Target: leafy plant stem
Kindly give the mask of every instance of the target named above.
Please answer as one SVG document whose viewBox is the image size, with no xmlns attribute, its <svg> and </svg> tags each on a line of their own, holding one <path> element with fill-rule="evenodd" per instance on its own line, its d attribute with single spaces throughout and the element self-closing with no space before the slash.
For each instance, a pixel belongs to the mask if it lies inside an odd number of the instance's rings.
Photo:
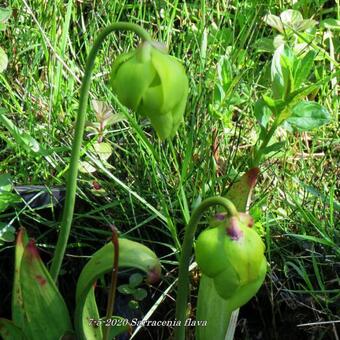
<svg viewBox="0 0 340 340">
<path fill-rule="evenodd" d="M 205 199 L 193 212 L 185 231 L 180 260 L 179 268 L 178 289 L 176 301 L 176 320 L 180 322 L 180 325 L 175 330 L 175 340 L 185 340 L 185 320 L 188 297 L 188 288 L 189 284 L 188 271 L 194 238 L 197 226 L 202 216 L 207 209 L 214 206 L 223 206 L 230 216 L 237 216 L 238 213 L 233 203 L 224 197 L 215 196 L 210 198 Z"/>
<path fill-rule="evenodd" d="M 261 163 L 264 152 L 264 150 L 268 145 L 270 141 L 278 126 L 278 124 L 276 120 L 275 120 L 273 124 L 269 130 L 268 131 L 266 135 L 258 149 L 255 149 L 254 155 L 252 160 L 250 168 L 258 167 L 260 164 Z"/>
<path fill-rule="evenodd" d="M 112 232 L 112 241 L 114 248 L 114 254 L 113 269 L 111 277 L 111 283 L 108 300 L 106 316 L 106 320 L 110 319 L 112 317 L 113 313 L 115 299 L 115 295 L 117 283 L 119 255 L 119 245 L 118 234 L 116 228 L 113 226 L 111 226 Z M 109 327 L 104 327 L 103 338 L 103 340 L 108 340 L 109 338 Z"/>
<path fill-rule="evenodd" d="M 71 228 L 74 209 L 77 184 L 78 167 L 80 156 L 80 151 L 83 138 L 86 116 L 86 111 L 88 103 L 88 98 L 92 72 L 93 72 L 95 59 L 105 38 L 113 31 L 122 30 L 132 31 L 146 41 L 150 41 L 151 39 L 150 35 L 142 28 L 136 24 L 124 22 L 118 22 L 109 26 L 101 31 L 96 39 L 88 57 L 82 82 L 80 93 L 79 105 L 74 137 L 72 147 L 71 159 L 66 188 L 66 196 L 60 231 L 50 271 L 52 278 L 56 281 L 58 277 L 65 252 Z"/>
</svg>

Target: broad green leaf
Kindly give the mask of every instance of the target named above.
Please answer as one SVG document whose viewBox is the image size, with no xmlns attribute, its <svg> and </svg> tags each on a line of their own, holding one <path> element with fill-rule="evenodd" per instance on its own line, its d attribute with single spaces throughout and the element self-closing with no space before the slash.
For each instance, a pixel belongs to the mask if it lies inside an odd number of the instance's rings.
<svg viewBox="0 0 340 340">
<path fill-rule="evenodd" d="M 277 120 L 277 124 L 279 125 L 286 121 L 292 114 L 292 109 L 307 96 L 314 91 L 318 89 L 320 85 L 316 84 L 314 84 L 299 89 L 290 94 L 283 103 L 283 106 L 278 110 L 279 114 L 276 119 Z"/>
<path fill-rule="evenodd" d="M 137 273 L 133 273 L 129 278 L 129 285 L 132 287 L 136 287 L 140 285 L 143 281 L 143 276 L 141 274 Z"/>
<path fill-rule="evenodd" d="M 134 292 L 133 295 L 135 300 L 140 301 L 144 300 L 145 299 L 147 295 L 147 291 L 145 289 L 141 288 L 137 288 Z"/>
<path fill-rule="evenodd" d="M 135 290 L 135 288 L 130 286 L 129 284 L 125 284 L 118 286 L 118 290 L 121 294 L 128 295 L 133 294 Z"/>
<path fill-rule="evenodd" d="M 22 330 L 12 321 L 6 319 L 0 318 L 0 334 L 3 340 L 28 340 L 25 336 Z"/>
<path fill-rule="evenodd" d="M 315 52 L 311 50 L 297 63 L 296 63 L 295 67 L 293 71 L 294 75 L 293 74 L 295 88 L 299 88 L 304 81 L 308 78 L 312 69 L 316 53 Z"/>
<path fill-rule="evenodd" d="M 274 49 L 273 54 L 278 47 L 279 49 L 279 47 L 284 45 L 286 41 L 285 42 L 285 37 L 283 35 L 279 34 L 275 36 L 273 42 Z"/>
<path fill-rule="evenodd" d="M 75 322 L 77 333 L 81 339 L 86 339 L 86 331 L 88 327 L 84 329 L 86 313 L 84 315 L 84 308 L 86 308 L 87 297 L 96 279 L 104 274 L 112 271 L 114 251 L 111 241 L 96 252 L 82 270 L 77 283 L 76 296 L 76 305 Z M 119 268 L 136 268 L 148 274 L 148 281 L 152 282 L 158 279 L 160 275 L 161 269 L 159 261 L 156 255 L 147 247 L 139 243 L 125 239 L 119 239 Z"/>
<path fill-rule="evenodd" d="M 0 31 L 1 31 L 5 30 L 7 26 L 7 22 L 10 17 L 12 13 L 12 11 L 10 7 L 6 8 L 0 8 Z"/>
<path fill-rule="evenodd" d="M 39 153 L 42 151 L 40 147 L 40 145 L 32 136 L 27 133 L 21 133 L 21 140 L 24 144 L 29 150 L 34 152 L 35 153 Z"/>
<path fill-rule="evenodd" d="M 15 239 L 15 228 L 10 225 L 9 225 L 6 223 L 0 222 L 0 240 L 6 242 L 13 242 Z"/>
<path fill-rule="evenodd" d="M 282 110 L 285 106 L 286 102 L 280 99 L 274 99 L 268 96 L 263 95 L 263 99 L 265 103 L 268 107 L 273 113 L 275 115 L 277 115 L 277 113 L 282 111 Z"/>
<path fill-rule="evenodd" d="M 8 174 L 4 174 L 0 175 L 0 193 L 4 192 L 10 192 L 12 191 L 11 176 Z"/>
<path fill-rule="evenodd" d="M 13 187 L 11 183 L 10 176 L 9 174 L 3 174 L 1 175 L 0 176 L 0 212 L 2 212 L 6 210 L 11 204 L 14 204 L 20 202 L 21 200 L 19 196 L 11 192 Z M 1 232 L 0 234 L 0 239 L 1 237 Z"/>
<path fill-rule="evenodd" d="M 133 310 L 137 310 L 139 309 L 139 305 L 138 301 L 134 300 L 130 300 L 128 303 L 128 305 L 129 309 Z"/>
<path fill-rule="evenodd" d="M 310 19 L 306 19 L 296 23 L 295 27 L 296 31 L 301 32 L 305 31 L 316 26 L 317 25 L 317 21 Z"/>
<path fill-rule="evenodd" d="M 298 60 L 295 55 L 293 51 L 289 48 L 285 46 L 283 46 L 283 52 L 281 56 L 281 67 L 284 83 L 284 98 L 286 98 L 290 93 L 294 91 L 295 87 L 294 79 L 293 74 L 294 69 L 298 63 Z"/>
<path fill-rule="evenodd" d="M 257 53 L 265 52 L 274 53 L 275 50 L 273 42 L 273 39 L 267 38 L 261 38 L 257 40 L 254 45 L 255 48 Z"/>
<path fill-rule="evenodd" d="M 222 56 L 218 62 L 217 65 L 217 75 L 219 82 L 225 86 L 227 88 L 231 81 L 232 81 L 233 77 L 232 62 L 231 64 L 230 58 L 226 57 L 227 56 Z"/>
<path fill-rule="evenodd" d="M 340 29 L 340 20 L 339 20 L 332 18 L 327 18 L 329 19 L 322 20 L 320 23 L 320 27 L 326 29 L 339 31 Z"/>
<path fill-rule="evenodd" d="M 72 329 L 70 318 L 66 305 L 55 284 L 48 271 L 42 261 L 33 240 L 30 240 L 24 250 L 21 263 L 19 282 L 21 289 L 24 313 L 27 320 L 25 331 L 31 339 L 40 340 L 53 340 L 58 339 L 64 335 L 68 331 Z"/>
<path fill-rule="evenodd" d="M 275 153 L 281 150 L 285 147 L 286 142 L 278 142 L 273 144 L 272 144 L 268 146 L 264 149 L 263 153 L 267 155 L 274 152 Z"/>
<path fill-rule="evenodd" d="M 13 204 L 21 202 L 21 200 L 17 194 L 4 192 L 0 194 L 0 212 L 2 212 L 6 210 L 11 204 Z"/>
<path fill-rule="evenodd" d="M 0 23 L 4 23 L 7 22 L 10 17 L 12 13 L 12 9 L 9 7 L 5 8 L 0 8 Z"/>
<path fill-rule="evenodd" d="M 4 71 L 7 67 L 8 63 L 8 59 L 7 55 L 4 50 L 0 47 L 0 73 Z"/>
<path fill-rule="evenodd" d="M 292 127 L 298 131 L 309 131 L 313 129 L 321 126 L 330 122 L 330 115 L 328 111 L 324 107 L 319 104 L 315 102 L 306 101 L 302 101 L 302 102 L 296 105 L 292 110 L 292 115 L 286 120 Z"/>
<path fill-rule="evenodd" d="M 24 133 L 8 118 L 4 115 L 4 110 L 0 110 L 0 123 L 4 125 L 16 141 L 17 144 L 25 148 L 27 152 L 33 152 L 34 154 L 45 155 L 48 153 L 33 137 L 26 133 Z"/>
<path fill-rule="evenodd" d="M 97 171 L 97 169 L 88 162 L 86 161 L 81 161 L 79 167 L 79 171 L 82 173 L 87 173 L 89 174 Z"/>
<path fill-rule="evenodd" d="M 111 156 L 112 152 L 112 148 L 110 144 L 105 142 L 101 142 L 101 143 L 98 142 L 94 144 L 93 145 L 90 149 L 90 151 L 97 155 L 101 159 L 99 160 L 106 161 Z"/>
<path fill-rule="evenodd" d="M 272 87 L 273 95 L 274 99 L 281 99 L 286 97 L 290 92 L 293 87 L 292 80 L 292 66 L 294 62 L 294 57 L 291 50 L 283 45 L 279 46 L 274 53 L 271 66 L 271 73 Z"/>
<path fill-rule="evenodd" d="M 289 27 L 290 26 L 295 28 L 299 23 L 303 21 L 303 19 L 302 15 L 299 11 L 288 9 L 280 14 L 280 18 L 282 22 L 284 25 Z"/>
<path fill-rule="evenodd" d="M 271 115 L 271 111 L 270 110 L 266 104 L 263 98 L 257 100 L 254 107 L 254 114 L 258 122 L 261 127 L 266 128 L 267 125 L 269 121 Z"/>
<path fill-rule="evenodd" d="M 116 113 L 112 114 L 104 120 L 103 125 L 104 123 L 104 127 L 109 126 L 111 126 L 119 122 L 127 120 L 124 114 L 120 112 L 118 112 Z"/>
<path fill-rule="evenodd" d="M 281 19 L 278 16 L 270 14 L 267 14 L 263 19 L 265 23 L 279 31 L 281 33 L 285 32 L 284 31 Z"/>
<path fill-rule="evenodd" d="M 291 93 L 288 97 L 286 101 L 291 107 L 292 108 L 300 102 L 306 97 L 315 91 L 316 91 L 319 89 L 320 85 L 318 84 L 313 84 L 303 87 L 301 87 L 297 90 Z"/>
</svg>

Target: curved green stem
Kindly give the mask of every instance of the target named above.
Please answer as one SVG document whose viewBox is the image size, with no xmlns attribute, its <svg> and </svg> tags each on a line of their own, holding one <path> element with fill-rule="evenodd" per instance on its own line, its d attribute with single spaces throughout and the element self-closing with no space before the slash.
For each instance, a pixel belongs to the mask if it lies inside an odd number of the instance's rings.
<svg viewBox="0 0 340 340">
<path fill-rule="evenodd" d="M 188 272 L 190 259 L 195 233 L 199 222 L 202 216 L 207 209 L 213 206 L 223 206 L 229 214 L 231 216 L 237 216 L 238 212 L 232 202 L 226 198 L 217 196 L 202 201 L 200 205 L 194 210 L 185 231 L 180 260 L 179 269 L 178 288 L 176 300 L 176 320 L 180 322 L 179 326 L 175 328 L 175 340 L 185 340 L 185 321 L 189 287 L 189 277 Z"/>
<path fill-rule="evenodd" d="M 119 256 L 119 242 L 117 229 L 112 225 L 111 227 L 112 231 L 112 241 L 114 249 L 113 269 L 111 277 L 111 283 L 109 293 L 106 316 L 106 320 L 108 320 L 112 318 L 114 308 L 115 298 L 118 274 Z M 109 327 L 104 327 L 104 331 L 103 340 L 108 340 L 109 338 Z"/>
<path fill-rule="evenodd" d="M 70 232 L 73 216 L 76 192 L 77 184 L 78 167 L 80 156 L 80 151 L 83 138 L 88 100 L 89 90 L 91 82 L 91 77 L 94 66 L 95 59 L 99 51 L 104 40 L 111 32 L 119 30 L 126 30 L 135 32 L 138 35 L 145 41 L 151 41 L 150 35 L 142 28 L 136 24 L 124 22 L 118 22 L 109 26 L 101 31 L 96 39 L 88 57 L 86 65 L 85 72 L 82 82 L 80 93 L 79 106 L 72 148 L 71 159 L 66 189 L 66 195 L 60 232 L 58 238 L 57 244 L 50 271 L 52 278 L 56 281 L 58 277 L 65 252 Z"/>
</svg>

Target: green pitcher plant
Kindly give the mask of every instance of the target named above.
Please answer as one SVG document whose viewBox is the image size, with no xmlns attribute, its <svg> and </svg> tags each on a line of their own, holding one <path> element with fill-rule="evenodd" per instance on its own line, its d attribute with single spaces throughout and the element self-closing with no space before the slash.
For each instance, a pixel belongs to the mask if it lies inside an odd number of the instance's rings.
<svg viewBox="0 0 340 340">
<path fill-rule="evenodd" d="M 74 137 L 72 147 L 71 160 L 68 175 L 66 196 L 60 231 L 51 267 L 51 275 L 55 281 L 58 277 L 70 232 L 74 210 L 81 145 L 83 140 L 90 85 L 95 59 L 105 39 L 110 33 L 121 30 L 135 32 L 142 40 L 141 45 L 135 50 L 119 56 L 113 64 L 110 81 L 113 89 L 121 103 L 141 114 L 147 116 L 161 139 L 172 137 L 178 128 L 183 118 L 188 92 L 188 81 L 183 67 L 175 58 L 168 55 L 162 45 L 153 41 L 148 33 L 138 25 L 126 22 L 116 22 L 101 31 L 94 43 L 87 60 L 80 93 L 79 106 Z"/>
<path fill-rule="evenodd" d="M 111 33 L 119 30 L 132 31 L 143 40 L 136 49 L 120 56 L 113 62 L 109 84 L 120 103 L 136 113 L 149 119 L 160 140 L 173 137 L 182 122 L 188 95 L 188 80 L 183 66 L 177 59 L 169 55 L 162 44 L 153 41 L 144 29 L 134 23 L 118 22 L 102 30 L 95 41 L 88 57 L 80 91 L 79 107 L 66 186 L 66 196 L 57 244 L 49 272 L 42 262 L 34 242 L 30 240 L 24 230 L 20 231 L 17 239 L 15 259 L 15 271 L 12 301 L 12 321 L 0 319 L 0 334 L 6 339 L 59 339 L 68 335 L 83 339 L 111 339 L 127 329 L 93 327 L 88 324 L 90 319 L 100 319 L 95 297 L 93 284 L 99 276 L 112 271 L 114 261 L 114 269 L 106 319 L 113 316 L 112 307 L 118 267 L 136 268 L 146 273 L 150 280 L 160 277 L 160 264 L 156 255 L 148 248 L 138 243 L 121 238 L 115 244 L 109 243 L 93 254 L 81 273 L 77 285 L 74 324 L 64 301 L 57 288 L 57 282 L 68 241 L 73 217 L 77 185 L 78 168 L 86 118 L 90 84 L 96 57 L 105 39 Z M 314 60 L 314 51 L 299 56 L 288 46 L 279 46 L 274 54 L 271 71 L 272 87 L 271 93 L 260 98 L 255 104 L 254 111 L 260 127 L 259 137 L 248 159 L 249 169 L 231 189 L 226 197 L 216 196 L 205 199 L 193 211 L 185 231 L 180 253 L 178 285 L 176 303 L 176 319 L 179 323 L 175 330 L 175 340 L 184 340 L 189 290 L 189 266 L 194 244 L 197 264 L 202 273 L 197 304 L 197 318 L 208 322 L 207 327 L 196 328 L 196 340 L 225 339 L 233 339 L 233 331 L 229 335 L 228 324 L 233 314 L 237 315 L 237 310 L 254 296 L 264 281 L 267 266 L 264 243 L 253 227 L 252 218 L 247 214 L 251 193 L 256 181 L 260 164 L 273 153 L 283 148 L 284 142 L 271 143 L 277 128 L 284 127 L 291 131 L 307 131 L 328 123 L 330 119 L 328 111 L 316 102 L 306 100 L 307 96 L 318 89 L 326 80 L 311 85 L 308 79 Z M 218 206 L 223 208 L 210 222 L 208 228 L 196 235 L 198 223 L 207 211 Z"/>
<path fill-rule="evenodd" d="M 226 299 L 219 294 L 215 286 L 214 277 L 209 277 L 202 272 L 200 281 L 196 314 L 197 320 L 205 320 L 206 324 L 203 328 L 196 324 L 196 340 L 203 340 L 212 338 L 221 340 L 225 339 L 229 340 L 233 338 L 236 327 L 239 310 L 234 302 L 233 304 L 233 298 Z M 248 212 L 252 193 L 256 183 L 259 172 L 259 168 L 251 168 L 236 181 L 232 185 L 229 189 L 225 197 L 232 201 L 236 208 L 241 222 L 247 226 L 252 228 L 253 220 L 246 212 Z M 217 215 L 208 221 L 209 227 L 216 227 L 222 224 L 228 227 L 225 218 L 230 218 L 224 213 L 219 212 Z M 234 294 L 234 300 L 242 299 L 240 289 L 239 294 Z M 224 258 L 223 264 L 228 263 L 229 258 Z M 228 289 L 226 285 L 224 292 Z"/>
<path fill-rule="evenodd" d="M 213 279 L 216 291 L 223 299 L 228 300 L 231 309 L 237 309 L 249 301 L 256 293 L 264 281 L 267 266 L 264 254 L 265 246 L 259 234 L 252 228 L 253 222 L 249 215 L 241 213 L 237 216 L 229 217 L 222 213 L 215 216 L 209 228 L 203 231 L 199 236 L 196 242 L 196 260 L 201 271 L 208 277 Z"/>
<path fill-rule="evenodd" d="M 149 118 L 152 125 L 161 139 L 165 139 L 169 137 L 173 137 L 183 119 L 183 115 L 186 104 L 188 92 L 188 80 L 184 68 L 181 63 L 171 56 L 167 54 L 166 49 L 159 44 L 153 42 L 145 41 L 134 51 L 122 55 L 113 63 L 111 75 L 111 85 L 120 102 L 136 112 Z"/>
<path fill-rule="evenodd" d="M 204 321 L 208 323 L 202 327 L 196 327 L 196 340 L 224 339 L 232 312 L 246 303 L 257 293 L 265 278 L 267 263 L 264 253 L 265 247 L 260 237 L 252 227 L 253 221 L 250 215 L 238 211 L 232 201 L 225 197 L 216 196 L 205 199 L 193 212 L 185 231 L 180 261 L 178 291 L 176 302 L 176 317 L 181 323 L 175 330 L 175 340 L 185 340 L 185 325 L 189 288 L 188 269 L 197 226 L 203 215 L 212 207 L 220 206 L 226 211 L 217 214 L 210 222 L 208 229 L 201 232 L 197 238 L 195 251 L 197 264 L 201 271 L 202 275 L 197 304 L 197 317 L 199 321 Z M 239 191 L 238 196 L 248 196 L 250 186 L 248 182 L 245 186 L 241 181 L 242 187 L 247 188 L 243 192 Z M 215 315 L 214 308 L 221 308 L 221 315 Z M 220 306 L 215 306 L 212 300 L 213 296 Z"/>
</svg>

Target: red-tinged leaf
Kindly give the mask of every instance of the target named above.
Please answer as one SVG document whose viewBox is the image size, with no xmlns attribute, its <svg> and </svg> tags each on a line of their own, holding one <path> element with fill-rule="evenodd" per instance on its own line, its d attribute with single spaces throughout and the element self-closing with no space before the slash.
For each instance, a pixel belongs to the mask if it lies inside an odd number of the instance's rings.
<svg viewBox="0 0 340 340">
<path fill-rule="evenodd" d="M 14 322 L 9 320 L 0 318 L 0 334 L 3 339 L 4 340 L 25 340 L 27 339 L 21 329 L 14 324 Z"/>
<path fill-rule="evenodd" d="M 22 295 L 23 307 L 27 321 L 25 331 L 31 339 L 40 340 L 53 340 L 61 338 L 65 334 L 72 328 L 68 311 L 64 301 L 49 273 L 42 261 L 33 240 L 31 240 L 25 248 L 22 259 L 19 279 Z"/>
<path fill-rule="evenodd" d="M 256 184 L 257 179 L 259 172 L 259 168 L 256 167 L 249 170 L 242 176 L 241 176 L 240 180 L 233 184 L 226 196 L 228 198 L 232 201 L 239 212 L 244 212 L 248 213 L 251 199 L 252 192 Z M 239 309 L 233 310 L 234 308 L 233 304 L 229 301 L 226 308 L 228 312 L 232 311 L 231 315 L 228 320 L 224 321 L 228 323 L 227 336 L 224 332 L 220 334 L 222 340 L 229 335 L 232 339 L 235 331 L 236 322 L 229 324 L 229 320 L 233 319 L 237 320 L 239 311 Z M 204 294 L 209 294 L 212 292 L 208 291 Z M 219 311 L 223 314 L 223 309 Z M 222 299 L 220 302 L 222 303 Z"/>
<path fill-rule="evenodd" d="M 21 265 L 24 249 L 28 242 L 28 238 L 26 230 L 23 228 L 21 228 L 18 233 L 17 238 L 15 252 L 15 265 L 14 280 L 12 294 L 12 319 L 14 323 L 23 329 L 25 329 L 25 312 L 24 314 L 22 295 L 20 283 L 20 273 Z"/>
<path fill-rule="evenodd" d="M 230 199 L 232 201 L 239 212 L 246 212 L 249 210 L 249 206 L 253 189 L 255 186 L 259 172 L 259 168 L 253 168 L 249 170 L 243 175 L 242 175 L 239 181 L 235 182 L 226 194 L 226 198 Z"/>
</svg>

